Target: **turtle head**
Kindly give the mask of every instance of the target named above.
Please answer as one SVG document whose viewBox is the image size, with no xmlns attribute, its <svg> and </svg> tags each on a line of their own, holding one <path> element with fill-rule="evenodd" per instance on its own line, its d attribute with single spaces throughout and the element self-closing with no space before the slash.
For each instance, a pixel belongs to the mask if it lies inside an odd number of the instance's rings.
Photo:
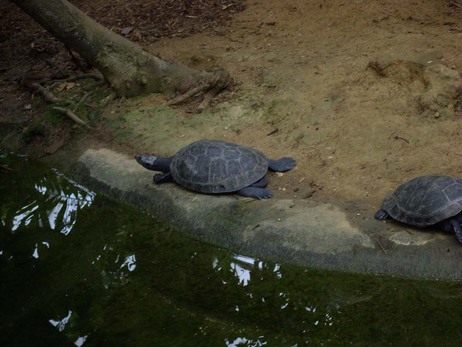
<svg viewBox="0 0 462 347">
<path fill-rule="evenodd" d="M 154 155 L 150 154 L 139 154 L 135 156 L 136 161 L 145 168 L 149 170 L 165 172 L 169 172 L 170 170 L 170 165 L 173 159 L 173 157 L 163 158 L 165 157 L 158 157 Z"/>
<path fill-rule="evenodd" d="M 148 154 L 137 154 L 135 157 L 136 161 L 146 169 L 158 171 L 157 165 L 158 159 L 156 156 Z"/>
</svg>

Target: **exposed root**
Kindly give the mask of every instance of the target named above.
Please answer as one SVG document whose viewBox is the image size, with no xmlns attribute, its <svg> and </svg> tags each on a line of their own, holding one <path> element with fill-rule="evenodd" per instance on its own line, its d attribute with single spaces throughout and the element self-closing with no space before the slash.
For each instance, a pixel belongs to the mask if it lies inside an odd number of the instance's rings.
<svg viewBox="0 0 462 347">
<path fill-rule="evenodd" d="M 77 102 L 73 109 L 73 112 L 75 112 L 79 106 L 85 102 L 90 96 L 94 94 L 94 91 L 92 91 L 85 93 L 85 95 L 78 101 L 80 102 Z"/>
<path fill-rule="evenodd" d="M 84 74 L 75 76 L 72 76 L 66 79 L 67 82 L 72 82 L 81 80 L 86 79 L 91 79 L 100 82 L 104 81 L 104 77 L 101 75 L 97 73 L 88 73 Z"/>
<path fill-rule="evenodd" d="M 96 81 L 104 81 L 104 77 L 102 75 L 95 73 L 86 73 L 88 74 L 83 74 L 69 77 L 69 78 L 59 80 L 60 82 L 64 81 L 71 82 L 84 79 L 92 79 Z"/>
<path fill-rule="evenodd" d="M 37 83 L 32 83 L 30 86 L 31 89 L 41 94 L 46 102 L 54 104 L 56 103 L 65 104 L 69 105 L 71 103 L 67 101 L 65 102 L 60 98 L 56 97 L 53 93 Z M 53 107 L 53 109 L 65 115 L 76 123 L 83 126 L 88 129 L 91 129 L 86 123 L 77 116 L 76 116 L 74 112 L 68 108 L 58 107 Z M 83 99 L 88 96 L 86 94 Z M 78 103 L 76 107 L 79 105 Z"/>
<path fill-rule="evenodd" d="M 223 70 L 219 70 L 207 81 L 201 81 L 199 85 L 192 88 L 185 93 L 167 102 L 167 105 L 176 105 L 183 102 L 192 97 L 200 93 L 204 93 L 202 101 L 198 107 L 197 110 L 199 113 L 206 109 L 210 104 L 213 98 L 220 92 L 229 86 L 231 79 L 229 72 Z"/>
<path fill-rule="evenodd" d="M 53 107 L 53 110 L 57 111 L 65 115 L 76 123 L 83 126 L 88 129 L 91 129 L 86 123 L 77 116 L 75 114 L 73 111 L 67 108 L 57 107 Z"/>
<path fill-rule="evenodd" d="M 58 84 L 65 82 L 73 82 L 78 81 L 84 79 L 92 79 L 97 82 L 99 83 L 103 83 L 105 78 L 101 75 L 97 73 L 86 73 L 88 74 L 84 74 L 73 76 L 66 78 L 54 80 L 54 82 L 48 88 L 52 89 Z"/>
<path fill-rule="evenodd" d="M 32 90 L 37 92 L 42 95 L 46 102 L 51 103 L 57 103 L 62 101 L 63 100 L 57 97 L 50 91 L 39 84 L 37 83 L 32 83 L 31 82 L 30 87 Z"/>
<path fill-rule="evenodd" d="M 212 93 L 210 91 L 206 93 L 205 93 L 202 101 L 197 108 L 197 111 L 200 113 L 206 109 L 210 104 L 211 100 L 215 97 L 216 94 Z"/>
<path fill-rule="evenodd" d="M 167 102 L 167 105 L 175 105 L 179 104 L 192 97 L 210 88 L 210 86 L 209 85 L 205 83 L 201 83 L 200 85 L 190 89 L 190 90 L 183 94 Z"/>
<path fill-rule="evenodd" d="M 46 88 L 40 84 L 35 82 L 28 84 L 26 82 L 27 80 L 25 76 L 21 83 L 26 87 L 30 88 L 34 92 L 40 94 L 47 103 L 54 104 L 58 104 L 61 106 L 56 106 L 52 108 L 54 110 L 65 115 L 77 124 L 89 129 L 91 129 L 85 121 L 78 117 L 75 113 L 78 107 L 82 105 L 89 98 L 96 92 L 94 91 L 87 92 L 72 108 L 61 107 L 64 106 L 68 106 L 75 103 L 55 96 L 51 89 L 57 84 L 55 83 L 71 82 L 84 79 L 93 79 L 98 84 L 104 83 L 104 79 L 102 75 L 95 73 L 88 73 L 63 79 L 56 81 Z M 109 97 L 107 101 L 111 100 Z"/>
</svg>

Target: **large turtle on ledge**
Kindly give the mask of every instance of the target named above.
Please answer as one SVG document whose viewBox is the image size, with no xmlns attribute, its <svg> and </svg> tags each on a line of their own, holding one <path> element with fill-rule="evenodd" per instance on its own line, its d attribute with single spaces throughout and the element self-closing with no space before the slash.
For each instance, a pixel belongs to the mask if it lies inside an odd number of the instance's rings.
<svg viewBox="0 0 462 347">
<path fill-rule="evenodd" d="M 192 191 L 209 194 L 230 193 L 235 192 L 243 196 L 259 199 L 264 199 L 272 197 L 272 192 L 266 188 L 268 182 L 267 173 L 268 169 L 279 172 L 285 172 L 295 167 L 296 163 L 294 158 L 286 157 L 276 160 L 269 159 L 259 151 L 245 146 L 218 140 L 200 140 L 182 148 L 172 157 L 164 158 L 146 154 L 139 154 L 135 156 L 136 161 L 147 169 L 162 172 L 153 176 L 156 184 L 172 181 Z"/>
<path fill-rule="evenodd" d="M 446 176 L 421 176 L 413 179 L 402 184 L 393 192 L 384 199 L 381 210 L 377 211 L 374 217 L 380 221 L 389 217 L 400 222 L 419 227 L 428 227 L 433 226 L 441 230 L 448 232 L 454 232 L 458 240 L 462 243 L 462 179 Z"/>
</svg>

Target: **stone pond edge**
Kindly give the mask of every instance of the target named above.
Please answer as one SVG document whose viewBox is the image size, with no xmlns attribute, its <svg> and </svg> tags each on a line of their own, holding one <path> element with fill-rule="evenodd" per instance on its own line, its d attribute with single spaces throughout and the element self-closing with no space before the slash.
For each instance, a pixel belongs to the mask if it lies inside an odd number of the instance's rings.
<svg viewBox="0 0 462 347">
<path fill-rule="evenodd" d="M 229 249 L 239 254 L 309 267 L 357 273 L 377 274 L 428 279 L 443 279 L 458 280 L 462 278 L 462 248 L 453 235 L 429 232 L 409 232 L 398 225 L 387 225 L 373 220 L 353 226 L 348 215 L 338 207 L 330 204 L 317 204 L 311 201 L 274 198 L 262 201 L 230 195 L 211 196 L 191 193 L 173 184 L 155 186 L 152 182 L 153 172 L 144 169 L 128 156 L 105 148 L 85 150 L 69 174 L 88 187 L 109 197 L 129 204 L 163 222 L 171 225 L 196 239 Z"/>
</svg>

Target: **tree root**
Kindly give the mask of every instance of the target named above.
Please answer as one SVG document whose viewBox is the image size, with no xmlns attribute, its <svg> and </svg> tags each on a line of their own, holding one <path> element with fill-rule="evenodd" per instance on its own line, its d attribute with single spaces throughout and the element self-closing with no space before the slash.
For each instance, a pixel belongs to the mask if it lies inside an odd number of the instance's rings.
<svg viewBox="0 0 462 347">
<path fill-rule="evenodd" d="M 95 91 L 91 91 L 86 93 L 85 93 L 83 97 L 76 103 L 72 111 L 75 112 L 79 106 L 85 102 L 89 97 L 95 93 Z"/>
<path fill-rule="evenodd" d="M 168 105 L 175 105 L 179 104 L 200 93 L 204 93 L 202 101 L 197 108 L 197 112 L 201 112 L 207 108 L 212 100 L 217 94 L 223 90 L 228 87 L 231 82 L 231 78 L 229 73 L 225 70 L 220 70 L 213 74 L 208 81 L 201 81 L 199 85 L 192 88 L 185 93 L 173 99 L 166 103 Z"/>
<path fill-rule="evenodd" d="M 58 104 L 66 106 L 71 105 L 72 103 L 56 96 L 50 90 L 54 86 L 56 82 L 49 87 L 47 89 L 38 83 L 31 83 L 28 87 L 33 91 L 39 93 L 44 99 L 47 103 L 54 104 Z M 90 96 L 94 94 L 94 90 L 86 93 L 75 105 L 72 110 L 69 108 L 60 107 L 56 106 L 52 108 L 54 110 L 65 115 L 72 120 L 77 124 L 82 126 L 88 129 L 91 129 L 85 121 L 84 121 L 75 114 L 76 109 L 87 100 Z M 59 80 L 59 82 L 68 82 L 75 81 L 83 79 L 91 79 L 95 80 L 98 84 L 103 83 L 104 79 L 101 75 L 93 73 L 87 73 L 89 74 L 84 74 L 70 77 L 65 79 Z M 24 84 L 25 79 L 24 77 L 22 84 Z"/>
<path fill-rule="evenodd" d="M 198 86 L 191 88 L 190 90 L 183 94 L 167 102 L 167 105 L 175 105 L 179 104 L 192 97 L 210 88 L 208 84 L 201 82 L 202 83 Z"/>
<path fill-rule="evenodd" d="M 73 76 L 66 78 L 53 80 L 55 81 L 49 85 L 48 89 L 53 89 L 57 84 L 65 82 L 73 82 L 78 81 L 84 79 L 91 79 L 95 81 L 99 84 L 104 82 L 104 77 L 101 75 L 97 73 L 86 73 L 88 74 L 84 74 Z"/>
<path fill-rule="evenodd" d="M 41 94 L 46 102 L 53 104 L 59 103 L 68 105 L 71 103 L 68 101 L 64 102 L 61 98 L 56 97 L 53 93 L 37 83 L 32 83 L 30 86 L 31 89 Z M 74 112 L 68 108 L 58 107 L 53 107 L 52 109 L 61 113 L 65 115 L 76 123 L 83 126 L 88 129 L 91 129 L 86 123 L 77 116 L 76 116 Z"/>
<path fill-rule="evenodd" d="M 57 97 L 50 91 L 39 84 L 37 83 L 32 83 L 31 82 L 30 87 L 32 90 L 37 92 L 42 95 L 46 102 L 51 103 L 57 103 L 62 101 L 63 100 Z"/>
<path fill-rule="evenodd" d="M 61 113 L 65 115 L 76 123 L 83 126 L 88 129 L 91 129 L 86 123 L 77 116 L 76 117 L 75 113 L 68 108 L 64 108 L 55 106 L 52 109 Z"/>
</svg>

